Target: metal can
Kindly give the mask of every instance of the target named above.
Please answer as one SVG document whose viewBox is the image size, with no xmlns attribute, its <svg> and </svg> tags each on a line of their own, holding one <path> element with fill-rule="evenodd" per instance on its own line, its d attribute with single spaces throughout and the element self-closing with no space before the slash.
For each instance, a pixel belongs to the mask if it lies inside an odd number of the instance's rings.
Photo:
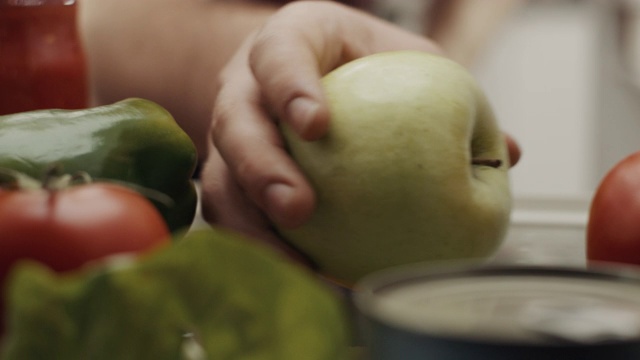
<svg viewBox="0 0 640 360">
<path fill-rule="evenodd" d="M 362 336 L 370 359 L 377 360 L 397 359 L 402 360 L 427 359 L 441 360 L 464 359 L 482 360 L 487 359 L 640 359 L 640 278 L 636 273 L 626 269 L 621 271 L 529 266 L 474 265 L 450 268 L 416 267 L 392 270 L 372 275 L 358 283 L 352 297 L 361 322 Z"/>
</svg>

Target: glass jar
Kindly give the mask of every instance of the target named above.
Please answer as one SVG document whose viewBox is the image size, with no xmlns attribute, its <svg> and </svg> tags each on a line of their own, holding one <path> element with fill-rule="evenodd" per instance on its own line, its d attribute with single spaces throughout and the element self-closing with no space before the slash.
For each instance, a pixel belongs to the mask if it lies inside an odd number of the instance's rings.
<svg viewBox="0 0 640 360">
<path fill-rule="evenodd" d="M 88 93 L 86 63 L 80 40 L 76 19 L 77 7 L 76 0 L 0 0 L 0 115 L 31 110 L 51 108 L 74 109 L 88 107 Z"/>
</svg>

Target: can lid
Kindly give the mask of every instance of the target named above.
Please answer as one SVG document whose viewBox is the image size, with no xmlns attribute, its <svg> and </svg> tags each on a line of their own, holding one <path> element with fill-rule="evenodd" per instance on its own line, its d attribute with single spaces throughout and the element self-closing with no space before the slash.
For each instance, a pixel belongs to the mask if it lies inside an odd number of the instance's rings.
<svg viewBox="0 0 640 360">
<path fill-rule="evenodd" d="M 365 315 L 392 326 L 427 335 L 453 337 L 486 341 L 538 344 L 597 344 L 612 342 L 640 341 L 640 282 L 639 278 L 569 269 L 484 267 L 479 269 L 436 273 L 429 271 L 403 276 L 399 273 L 392 277 L 372 278 L 362 283 L 361 291 L 356 294 L 356 304 Z"/>
</svg>

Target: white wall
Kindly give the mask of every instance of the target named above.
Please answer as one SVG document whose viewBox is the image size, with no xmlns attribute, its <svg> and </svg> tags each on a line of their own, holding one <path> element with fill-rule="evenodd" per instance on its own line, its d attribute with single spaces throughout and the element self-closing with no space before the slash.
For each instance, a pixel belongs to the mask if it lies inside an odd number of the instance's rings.
<svg viewBox="0 0 640 360">
<path fill-rule="evenodd" d="M 596 181 L 595 147 L 594 143 L 599 102 L 598 80 L 600 55 L 600 33 L 603 25 L 601 11 L 589 1 L 557 1 L 530 1 L 523 7 L 504 25 L 483 54 L 473 70 L 486 91 L 505 130 L 517 138 L 524 150 L 521 162 L 512 172 L 512 182 L 515 194 L 520 198 L 553 198 L 572 199 L 589 197 Z"/>
<path fill-rule="evenodd" d="M 512 171 L 512 181 L 516 202 L 514 221 L 567 222 L 578 225 L 586 223 L 589 203 L 598 184 L 606 172 L 626 155 L 640 149 L 640 90 L 634 77 L 622 65 L 621 49 L 618 39 L 620 24 L 615 0 L 531 0 L 524 6 L 501 28 L 472 70 L 485 89 L 505 130 L 513 134 L 521 144 L 524 151 L 521 161 Z M 640 45 L 640 30 L 632 42 Z M 632 56 L 631 65 L 640 67 Z"/>
<path fill-rule="evenodd" d="M 628 0 L 628 3 L 636 3 L 634 11 L 626 11 L 629 18 L 628 27 L 620 29 L 620 22 L 612 16 L 601 34 L 601 61 L 599 84 L 599 94 L 600 106 L 597 115 L 596 130 L 599 136 L 597 158 L 597 174 L 602 175 L 616 163 L 629 154 L 640 150 L 640 51 L 640 2 L 636 0 Z M 616 39 L 622 36 L 629 38 L 626 42 L 622 43 Z"/>
</svg>

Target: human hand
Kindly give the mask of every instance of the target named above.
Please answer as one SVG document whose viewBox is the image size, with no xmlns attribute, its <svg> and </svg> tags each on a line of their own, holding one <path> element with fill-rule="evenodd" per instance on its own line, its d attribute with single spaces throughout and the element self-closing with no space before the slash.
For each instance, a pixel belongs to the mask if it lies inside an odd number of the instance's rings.
<svg viewBox="0 0 640 360">
<path fill-rule="evenodd" d="M 212 139 L 207 158 L 202 169 L 203 215 L 207 221 L 229 227 L 256 238 L 264 240 L 292 253 L 273 231 L 272 222 L 287 227 L 295 227 L 307 221 L 315 208 L 315 196 L 312 188 L 286 151 L 275 120 L 287 122 L 302 138 L 312 142 L 326 134 L 330 118 L 320 82 L 322 76 L 343 63 L 377 52 L 406 49 L 439 53 L 438 47 L 429 40 L 359 11 L 331 2 L 305 1 L 288 4 L 271 17 L 264 27 L 248 38 L 221 73 L 211 129 Z"/>
</svg>

